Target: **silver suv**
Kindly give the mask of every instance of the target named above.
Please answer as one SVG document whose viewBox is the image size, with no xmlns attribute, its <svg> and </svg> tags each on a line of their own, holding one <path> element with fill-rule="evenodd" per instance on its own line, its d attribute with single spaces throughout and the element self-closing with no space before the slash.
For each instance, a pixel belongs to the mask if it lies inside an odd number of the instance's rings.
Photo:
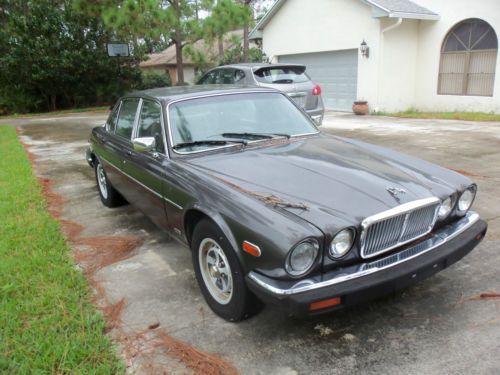
<svg viewBox="0 0 500 375">
<path fill-rule="evenodd" d="M 285 93 L 290 97 L 320 126 L 324 115 L 324 108 L 320 86 L 312 82 L 305 72 L 306 68 L 304 65 L 251 63 L 249 64 L 242 64 L 226 65 L 215 68 L 209 71 L 201 77 L 197 84 L 220 84 L 243 85 L 255 85 L 274 88 L 280 90 Z"/>
</svg>

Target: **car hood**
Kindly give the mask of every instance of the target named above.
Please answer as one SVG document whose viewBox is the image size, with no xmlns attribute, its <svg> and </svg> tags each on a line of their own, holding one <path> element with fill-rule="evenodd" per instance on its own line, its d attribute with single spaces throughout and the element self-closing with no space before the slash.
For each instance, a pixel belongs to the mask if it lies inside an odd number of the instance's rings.
<svg viewBox="0 0 500 375">
<path fill-rule="evenodd" d="M 238 152 L 224 152 L 191 159 L 188 163 L 199 170 L 227 183 L 231 187 L 252 195 L 266 204 L 278 202 L 277 207 L 293 213 L 312 223 L 325 232 L 332 232 L 342 227 L 352 225 L 357 226 L 364 218 L 404 203 L 433 196 L 443 198 L 471 184 L 469 179 L 457 173 L 422 160 L 380 147 L 350 139 L 320 134 L 274 145 L 266 145 L 245 148 Z M 405 190 L 395 197 L 387 190 L 391 188 Z M 271 200 L 261 199 L 272 196 Z"/>
</svg>

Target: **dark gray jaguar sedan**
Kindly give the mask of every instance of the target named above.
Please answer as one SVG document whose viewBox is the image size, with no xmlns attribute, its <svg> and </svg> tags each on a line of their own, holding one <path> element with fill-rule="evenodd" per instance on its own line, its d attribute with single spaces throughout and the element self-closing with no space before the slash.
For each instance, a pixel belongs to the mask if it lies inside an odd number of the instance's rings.
<svg viewBox="0 0 500 375">
<path fill-rule="evenodd" d="M 258 311 L 263 302 L 280 305 L 295 315 L 310 315 L 328 312 L 381 296 L 430 276 L 456 262 L 473 249 L 484 237 L 488 226 L 471 209 L 477 186 L 464 176 L 424 161 L 367 143 L 322 133 L 293 100 L 277 90 L 259 87 L 232 87 L 196 86 L 138 92 L 124 97 L 118 101 L 105 125 L 93 129 L 87 154 L 88 163 L 94 167 L 99 194 L 104 205 L 110 208 L 128 201 L 147 214 L 154 223 L 191 248 L 194 271 L 202 293 L 213 312 L 230 321 L 239 321 Z"/>
</svg>

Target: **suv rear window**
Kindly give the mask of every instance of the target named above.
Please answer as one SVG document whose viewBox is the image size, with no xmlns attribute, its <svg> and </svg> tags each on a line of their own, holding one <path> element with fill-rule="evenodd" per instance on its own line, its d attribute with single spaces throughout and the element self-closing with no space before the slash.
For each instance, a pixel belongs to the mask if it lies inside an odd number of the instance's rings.
<svg viewBox="0 0 500 375">
<path fill-rule="evenodd" d="M 266 83 L 271 84 L 281 84 L 300 83 L 310 81 L 309 77 L 305 73 L 305 67 L 270 67 L 268 68 L 262 68 L 254 72 L 255 77 L 258 82 Z"/>
</svg>

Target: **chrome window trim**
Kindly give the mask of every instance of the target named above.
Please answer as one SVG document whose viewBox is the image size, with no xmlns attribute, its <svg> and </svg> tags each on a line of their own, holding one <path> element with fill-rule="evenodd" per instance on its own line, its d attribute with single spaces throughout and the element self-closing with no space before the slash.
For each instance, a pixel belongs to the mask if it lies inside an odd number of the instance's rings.
<svg viewBox="0 0 500 375">
<path fill-rule="evenodd" d="M 327 287 L 365 276 L 393 267 L 422 255 L 443 245 L 453 239 L 476 223 L 480 218 L 477 212 L 469 211 L 466 216 L 456 222 L 449 228 L 444 228 L 433 237 L 435 239 L 434 243 L 430 246 L 409 257 L 393 262 L 381 267 L 376 266 L 366 269 L 366 264 L 361 266 L 357 271 L 320 282 L 310 279 L 301 280 L 290 288 L 286 289 L 281 288 L 271 285 L 262 279 L 259 274 L 253 271 L 249 272 L 248 277 L 257 284 L 266 290 L 274 294 L 283 296 L 296 294 Z M 387 257 L 368 263 L 368 265 L 381 262 L 394 256 L 390 255 Z M 402 251 L 408 251 L 422 244 L 418 244 Z"/>
<path fill-rule="evenodd" d="M 116 103 L 109 115 L 108 118 L 105 123 L 105 128 L 108 133 L 108 134 L 112 134 L 115 135 L 115 131 L 117 123 L 118 118 L 120 113 L 122 102 L 122 100 L 119 100 L 117 104 Z M 111 116 L 116 109 L 116 122 L 114 127 L 112 131 L 110 131 L 108 125 L 108 121 Z"/>
<path fill-rule="evenodd" d="M 150 188 L 139 181 L 122 170 L 103 157 L 99 156 L 99 158 L 103 160 L 119 172 L 124 175 L 138 184 L 158 197 L 164 200 L 180 210 L 183 210 L 183 207 Z"/>
<path fill-rule="evenodd" d="M 302 109 L 297 106 L 287 95 L 281 92 L 277 91 L 276 92 L 267 90 L 256 90 L 254 91 L 237 91 L 225 93 L 221 93 L 201 95 L 187 98 L 182 98 L 174 100 L 168 103 L 166 107 L 167 119 L 167 123 L 170 146 L 173 152 L 180 155 L 187 155 L 213 151 L 216 150 L 223 149 L 231 147 L 240 146 L 239 144 L 231 144 L 215 147 L 207 148 L 209 149 L 187 152 L 181 152 L 173 149 L 174 144 L 172 134 L 170 116 L 170 107 L 171 105 L 179 102 L 205 98 L 222 96 L 233 95 L 245 94 L 264 93 L 277 93 L 282 95 L 292 102 L 306 117 L 309 121 L 311 117 L 304 113 Z M 299 134 L 295 135 L 291 135 L 291 138 L 299 137 L 308 135 L 312 135 L 320 133 L 315 124 L 311 121 L 311 125 L 318 130 L 315 132 Z M 268 139 L 249 141 L 248 144 L 251 144 L 268 140 Z"/>
<path fill-rule="evenodd" d="M 135 130 L 138 118 L 138 111 L 141 105 L 142 98 L 138 97 L 125 97 L 120 100 L 120 110 L 118 114 L 117 121 L 113 134 L 121 139 L 122 139 L 131 143 L 134 138 Z M 133 125 L 132 123 L 132 128 L 131 137 L 127 138 L 116 133 L 116 129 L 118 124 L 118 120 L 122 110 L 123 102 L 127 100 L 136 100 L 138 101 L 135 115 Z"/>
<path fill-rule="evenodd" d="M 131 138 L 131 141 L 136 138 L 137 138 L 137 131 L 140 115 L 142 108 L 143 102 L 143 98 L 138 98 L 139 100 L 136 110 Z"/>
<path fill-rule="evenodd" d="M 436 222 L 439 205 L 435 208 L 434 216 L 431 224 L 426 232 L 408 240 L 399 242 L 392 246 L 383 249 L 365 256 L 364 250 L 364 246 L 367 229 L 372 225 L 376 223 L 405 213 L 409 213 L 416 209 L 433 205 L 442 202 L 438 197 L 429 197 L 399 205 L 393 208 L 376 214 L 366 218 L 361 222 L 360 247 L 360 254 L 363 259 L 371 258 L 413 241 L 426 235 L 431 232 Z M 407 216 L 403 225 L 406 226 L 407 220 Z"/>
<path fill-rule="evenodd" d="M 162 155 L 170 159 L 170 158 L 167 141 L 166 139 L 165 128 L 165 123 L 164 119 L 163 106 L 161 102 L 160 101 L 147 98 L 146 99 L 142 98 L 141 97 L 140 107 L 138 107 L 138 113 L 137 122 L 134 128 L 132 140 L 136 138 L 140 117 L 142 111 L 142 107 L 145 101 L 152 102 L 158 104 L 160 109 L 160 116 L 162 135 L 163 143 L 164 141 L 165 154 L 160 152 L 156 152 L 157 154 Z"/>
</svg>

